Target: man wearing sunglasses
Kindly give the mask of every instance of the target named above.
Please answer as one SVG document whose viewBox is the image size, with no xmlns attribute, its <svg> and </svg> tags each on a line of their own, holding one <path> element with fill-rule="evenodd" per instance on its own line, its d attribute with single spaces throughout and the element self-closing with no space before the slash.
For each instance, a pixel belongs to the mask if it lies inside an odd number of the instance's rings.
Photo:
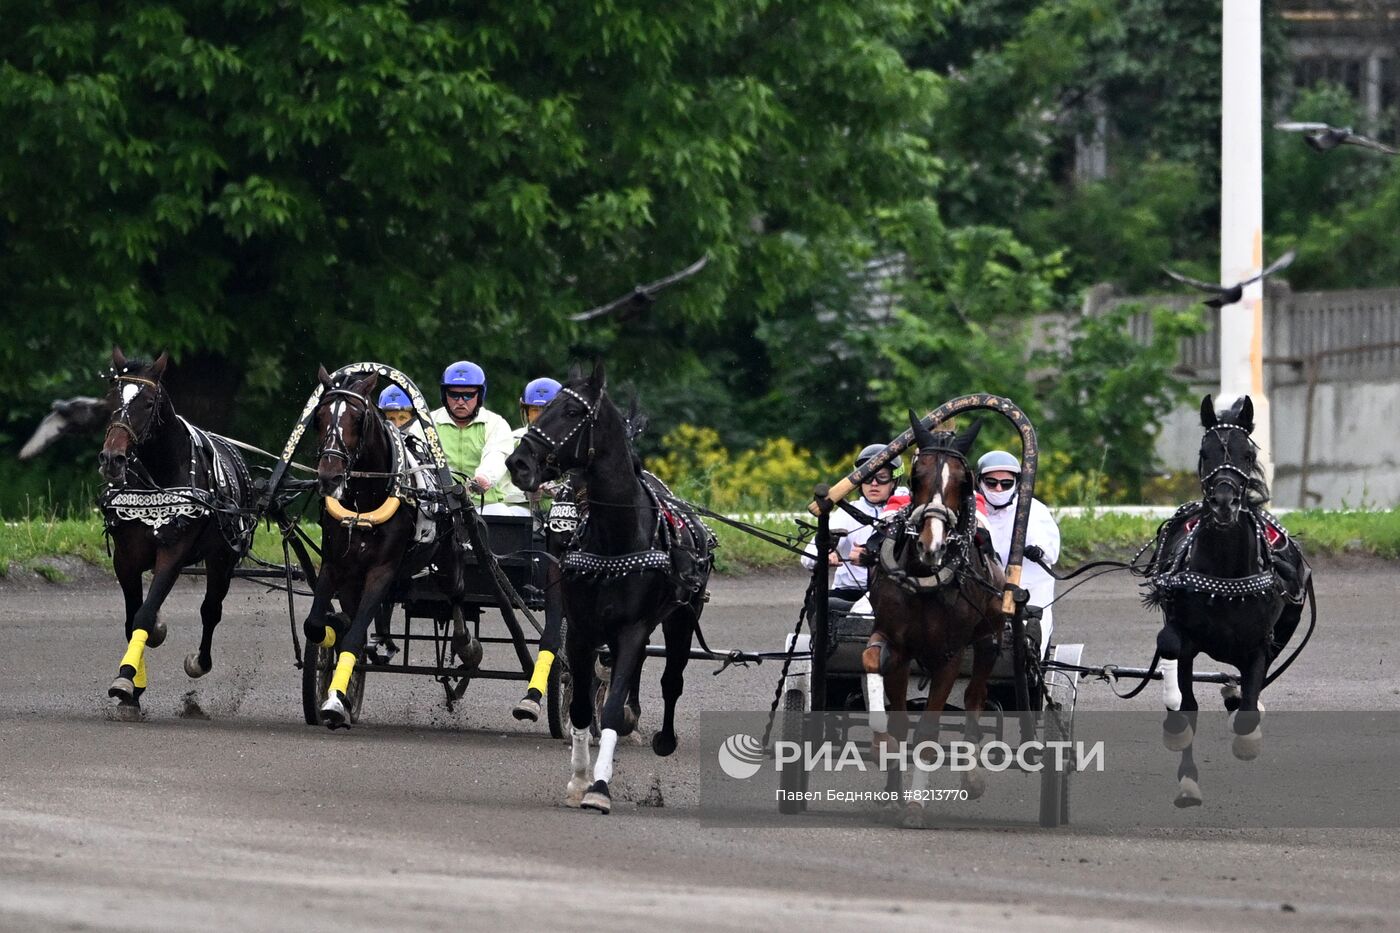
<svg viewBox="0 0 1400 933">
<path fill-rule="evenodd" d="M 451 470 L 469 478 L 480 494 L 484 512 L 498 511 L 503 498 L 500 485 L 506 472 L 505 461 L 513 449 L 511 430 L 505 419 L 484 407 L 487 388 L 486 375 L 481 367 L 471 361 L 457 361 L 443 372 L 441 387 L 443 406 L 431 413 Z"/>
<path fill-rule="evenodd" d="M 985 507 L 984 520 L 991 535 L 993 547 L 1003 567 L 1007 564 L 1015 516 L 1021 465 L 1015 456 L 1005 450 L 994 450 L 983 455 L 978 462 L 978 499 Z M 1040 623 L 1040 651 L 1043 658 L 1050 639 L 1053 623 L 1052 602 L 1054 598 L 1055 580 L 1034 561 L 1028 559 L 1023 562 L 1021 586 L 1029 592 L 1029 606 L 1043 608 Z M 1053 566 L 1058 559 L 1060 548 L 1060 533 L 1054 518 L 1047 506 L 1033 497 L 1028 521 L 1025 548 L 1038 547 L 1046 564 Z"/>
<path fill-rule="evenodd" d="M 873 529 L 842 509 L 833 509 L 830 518 L 830 528 L 835 541 L 828 561 L 836 571 L 829 590 L 829 604 L 833 610 L 846 611 L 866 593 L 868 586 L 868 569 L 862 562 L 866 543 Z M 903 463 L 897 456 L 885 467 L 878 471 L 860 486 L 860 498 L 851 504 L 855 510 L 872 519 L 878 517 L 897 488 L 898 475 Z M 882 444 L 870 444 L 856 456 L 855 465 L 857 469 L 886 446 Z M 815 567 L 815 543 L 808 543 L 807 555 L 800 560 L 808 571 Z M 907 491 L 899 486 L 898 491 L 907 495 Z"/>
</svg>

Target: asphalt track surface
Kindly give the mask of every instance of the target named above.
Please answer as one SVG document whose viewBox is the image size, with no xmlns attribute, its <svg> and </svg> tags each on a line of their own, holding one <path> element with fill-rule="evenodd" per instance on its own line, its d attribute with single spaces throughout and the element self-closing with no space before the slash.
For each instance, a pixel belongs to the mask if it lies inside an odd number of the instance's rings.
<svg viewBox="0 0 1400 933">
<path fill-rule="evenodd" d="M 691 665 L 678 726 L 683 751 L 667 760 L 626 742 L 620 747 L 614 813 L 605 817 L 562 807 L 569 752 L 542 727 L 521 728 L 508 715 L 520 684 L 478 681 L 454 714 L 444 709 L 440 688 L 428 678 L 371 676 L 362 722 L 337 735 L 303 724 L 283 597 L 236 582 L 215 645 L 215 670 L 200 682 L 186 679 L 180 660 L 197 643 L 198 582 L 182 582 L 163 611 L 171 638 L 153 653 L 145 722 L 111 721 L 104 693 L 122 651 L 119 592 L 113 583 L 90 579 L 65 586 L 0 580 L 0 623 L 6 671 L 0 682 L 0 929 L 458 929 L 1038 929 L 1388 929 L 1400 927 L 1400 829 L 1204 830 L 1173 827 L 1117 833 L 1027 826 L 918 831 L 865 823 L 828 827 L 719 829 L 697 819 L 697 717 L 700 710 L 767 710 L 778 668 L 772 663 L 712 676 L 713 664 Z M 1391 564 L 1320 567 L 1321 626 L 1303 659 L 1270 692 L 1271 708 L 1400 710 L 1400 636 L 1395 625 L 1400 579 Z M 1110 576 L 1078 589 L 1056 610 L 1059 640 L 1086 642 L 1088 661 L 1145 664 L 1155 628 L 1131 584 Z M 716 581 L 704 626 L 712 646 L 779 647 L 793 622 L 805 579 L 797 574 Z M 1106 686 L 1087 685 L 1079 708 L 1118 708 Z M 658 662 L 644 675 L 650 716 L 659 708 Z M 1153 688 L 1128 706 L 1160 708 Z"/>
</svg>

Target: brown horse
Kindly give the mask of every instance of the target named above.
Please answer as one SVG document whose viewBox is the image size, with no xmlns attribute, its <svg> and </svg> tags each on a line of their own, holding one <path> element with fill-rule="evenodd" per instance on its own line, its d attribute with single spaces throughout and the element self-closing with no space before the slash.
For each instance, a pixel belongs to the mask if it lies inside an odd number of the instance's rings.
<svg viewBox="0 0 1400 933">
<path fill-rule="evenodd" d="M 966 458 L 980 428 L 980 421 L 961 434 L 929 431 L 911 411 L 910 419 L 919 449 L 913 460 L 911 503 L 881 541 L 870 588 L 875 622 L 863 660 L 872 723 L 878 744 L 889 745 L 894 735 L 908 736 L 907 695 L 911 662 L 917 662 L 932 678 L 924 720 L 935 731 L 969 645 L 974 647 L 972 675 L 965 692 L 966 738 L 975 741 L 979 731 L 978 720 L 986 702 L 989 678 L 998 650 L 996 638 L 1001 626 L 1000 600 L 1005 578 L 995 559 L 988 560 L 975 541 L 977 530 L 973 475 Z M 978 771 L 963 772 L 962 785 L 974 799 L 982 793 L 984 783 Z M 923 802 L 911 802 L 905 819 L 912 824 L 921 821 Z M 887 705 L 894 714 L 888 733 L 881 723 Z M 916 788 L 927 782 L 927 771 L 915 769 Z"/>
<path fill-rule="evenodd" d="M 113 348 L 112 389 L 106 401 L 112 412 L 99 457 L 100 471 L 108 486 L 101 501 L 107 533 L 113 544 L 113 565 L 125 598 L 127 648 L 108 692 L 124 714 L 139 715 L 141 696 L 148 684 L 144 649 L 158 647 L 167 635 L 157 613 L 185 567 L 203 560 L 206 572 L 206 593 L 201 608 L 203 631 L 199 649 L 186 658 L 184 668 L 190 678 L 199 678 L 213 669 L 212 640 L 236 564 L 249 547 L 255 523 L 251 514 L 252 480 L 240 455 L 223 437 L 202 431 L 178 416 L 162 383 L 169 356 L 163 353 L 152 363 L 127 359 L 119 348 Z M 153 571 L 150 589 L 143 595 L 142 575 Z"/>
</svg>

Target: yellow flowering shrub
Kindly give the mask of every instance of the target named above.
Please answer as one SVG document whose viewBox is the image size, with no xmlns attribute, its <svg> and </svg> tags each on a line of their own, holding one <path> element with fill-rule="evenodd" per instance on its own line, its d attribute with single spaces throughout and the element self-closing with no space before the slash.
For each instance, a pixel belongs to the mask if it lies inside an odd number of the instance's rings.
<svg viewBox="0 0 1400 933">
<path fill-rule="evenodd" d="M 681 496 L 718 511 L 796 510 L 810 500 L 816 482 L 833 482 L 849 470 L 837 464 L 827 463 L 786 438 L 768 439 L 756 448 L 733 454 L 722 443 L 717 433 L 712 428 L 681 424 L 662 438 L 662 456 L 650 458 L 647 467 Z"/>
</svg>

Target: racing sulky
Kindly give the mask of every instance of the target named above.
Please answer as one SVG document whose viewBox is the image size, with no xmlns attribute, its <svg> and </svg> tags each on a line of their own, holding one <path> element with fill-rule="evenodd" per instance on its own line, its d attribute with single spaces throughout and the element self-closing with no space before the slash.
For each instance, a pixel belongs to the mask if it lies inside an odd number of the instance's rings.
<svg viewBox="0 0 1400 933">
<path fill-rule="evenodd" d="M 200 611 L 203 628 L 199 648 L 184 660 L 186 675 L 199 679 L 213 668 L 212 643 L 235 567 L 251 543 L 255 522 L 249 507 L 253 496 L 252 480 L 242 457 L 225 438 L 203 431 L 178 416 L 162 382 L 169 356 L 163 352 L 152 362 L 126 358 L 119 346 L 112 353 L 112 386 L 107 400 L 112 410 L 99 455 L 99 471 L 107 484 L 100 501 L 106 533 L 111 539 L 114 570 L 124 595 L 127 648 L 108 692 L 121 716 L 139 719 L 141 698 L 148 685 L 146 649 L 160 646 L 168 632 L 158 613 L 184 567 L 204 561 L 207 587 Z M 151 587 L 143 594 L 143 572 L 152 571 Z"/>
<path fill-rule="evenodd" d="M 651 740 L 655 754 L 669 756 L 677 746 L 673 719 L 693 636 L 697 631 L 712 563 L 713 538 L 689 505 L 675 498 L 658 479 L 644 471 L 629 442 L 627 421 L 605 392 L 605 371 L 599 363 L 587 378 L 576 374 L 547 406 L 506 462 L 514 483 L 528 492 L 573 470 L 586 498 L 586 515 L 563 553 L 561 589 L 567 625 L 565 644 L 569 668 L 576 676 L 594 669 L 595 654 L 606 646 L 614 664 L 601 714 L 598 757 L 590 772 L 590 725 L 593 718 L 592 691 L 575 686 L 570 702 L 572 773 L 566 789 L 566 805 L 609 813 L 616 741 L 636 728 L 641 671 L 651 633 L 660 624 L 665 640 L 665 666 L 661 681 L 664 703 L 663 723 Z"/>
<path fill-rule="evenodd" d="M 312 417 L 318 435 L 317 466 L 318 490 L 325 500 L 321 518 L 323 563 L 304 628 L 307 637 L 327 649 L 339 648 L 332 678 L 320 710 L 321 722 L 332 730 L 351 727 L 350 707 L 346 695 L 353 672 L 366 648 L 370 623 L 377 618 L 395 582 L 434 564 L 443 578 L 443 589 L 458 606 L 466 596 L 461 553 L 449 519 L 439 516 L 430 535 L 419 535 L 419 510 L 428 506 L 416 498 L 411 477 L 414 463 L 399 431 L 385 418 L 372 400 L 379 376 L 373 373 L 355 379 L 353 373 L 333 381 L 322 365 L 317 376 L 324 390 Z M 469 668 L 480 662 L 482 651 L 479 641 L 467 633 L 453 649 Z M 345 614 L 331 613 L 332 599 L 338 599 Z"/>
<path fill-rule="evenodd" d="M 873 730 L 879 743 L 907 735 L 907 697 L 911 662 L 918 662 L 932 677 L 927 706 L 919 726 L 935 730 L 970 644 L 973 650 L 972 675 L 964 693 L 965 735 L 974 742 L 979 734 L 978 719 L 986 704 L 989 679 L 998 650 L 996 638 L 1003 618 L 998 606 L 1005 579 L 998 562 L 979 546 L 972 473 L 966 458 L 982 425 L 980 421 L 960 434 L 929 431 L 911 411 L 909 416 L 919 450 L 913 460 L 910 504 L 888 522 L 872 545 L 877 554 L 870 587 L 875 625 L 862 658 Z M 962 784 L 972 798 L 982 795 L 985 786 L 981 771 L 964 772 Z M 921 825 L 924 805 L 911 801 L 903 818 L 907 825 Z M 927 785 L 928 771 L 915 768 L 913 779 L 918 790 Z"/>
<path fill-rule="evenodd" d="M 1270 498 L 1253 440 L 1254 416 L 1252 401 L 1247 395 L 1219 414 L 1210 395 L 1204 397 L 1200 412 L 1204 432 L 1197 464 L 1203 499 L 1182 506 L 1158 531 L 1147 573 L 1145 603 L 1162 609 L 1164 621 L 1156 642 L 1163 663 L 1166 714 L 1162 737 L 1168 750 L 1180 752 L 1176 807 L 1200 806 L 1203 799 L 1192 748 L 1199 708 L 1193 689 L 1193 661 L 1201 653 L 1239 669 L 1239 685 L 1223 687 L 1225 706 L 1233 715 L 1232 753 L 1240 760 L 1253 760 L 1262 752 L 1262 690 L 1282 669 L 1266 679 L 1267 670 L 1296 632 L 1305 599 L 1311 598 L 1311 570 L 1295 540 L 1263 506 Z"/>
</svg>

